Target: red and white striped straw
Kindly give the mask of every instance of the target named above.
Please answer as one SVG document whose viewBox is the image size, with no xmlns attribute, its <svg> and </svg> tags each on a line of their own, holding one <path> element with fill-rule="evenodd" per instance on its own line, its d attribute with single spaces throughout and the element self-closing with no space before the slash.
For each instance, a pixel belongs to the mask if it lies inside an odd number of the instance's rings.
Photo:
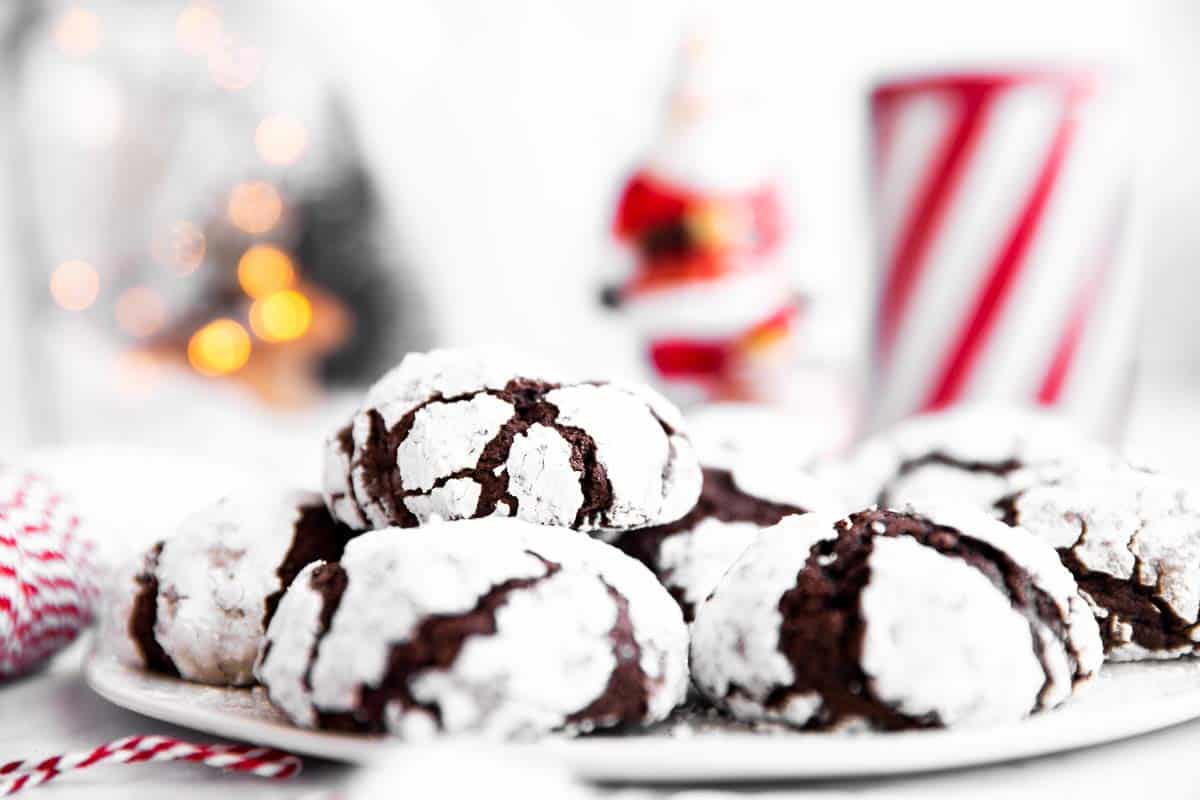
<svg viewBox="0 0 1200 800">
<path fill-rule="evenodd" d="M 162 736 L 132 736 L 105 744 L 88 751 L 54 756 L 38 761 L 15 760 L 0 766 L 0 797 L 12 796 L 24 790 L 42 785 L 64 774 L 103 764 L 136 764 L 171 761 L 198 763 L 232 772 L 238 772 L 279 780 L 293 777 L 301 771 L 301 758 L 280 751 L 247 745 L 201 745 Z"/>
</svg>

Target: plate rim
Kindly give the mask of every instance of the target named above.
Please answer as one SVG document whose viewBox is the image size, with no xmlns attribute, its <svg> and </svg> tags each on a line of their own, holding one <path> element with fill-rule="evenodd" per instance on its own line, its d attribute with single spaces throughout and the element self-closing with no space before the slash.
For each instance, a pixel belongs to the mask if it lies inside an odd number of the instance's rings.
<svg viewBox="0 0 1200 800">
<path fill-rule="evenodd" d="M 547 739 L 521 747 L 558 762 L 582 779 L 605 783 L 670 784 L 787 780 L 796 782 L 909 775 L 975 767 L 1073 751 L 1125 740 L 1200 718 L 1200 684 L 1195 691 L 1178 693 L 1123 707 L 1120 716 L 1109 715 L 1105 725 L 1080 726 L 1080 719 L 1049 712 L 1015 723 L 984 728 L 853 734 L 724 731 L 655 737 L 643 735 Z M 132 680 L 170 682 L 175 693 L 223 691 L 246 693 L 268 703 L 262 691 L 196 685 L 126 666 L 98 645 L 90 647 L 82 669 L 87 687 L 114 705 L 162 721 L 210 734 L 282 749 L 301 755 L 352 764 L 370 764 L 395 753 L 404 744 L 388 737 L 309 730 L 288 724 L 222 713 L 199 704 L 167 704 L 148 694 Z M 863 764 L 861 749 L 864 737 L 887 738 L 886 758 Z M 1118 671 L 1131 665 L 1109 664 L 1105 669 Z M 687 771 L 663 765 L 687 763 Z"/>
</svg>

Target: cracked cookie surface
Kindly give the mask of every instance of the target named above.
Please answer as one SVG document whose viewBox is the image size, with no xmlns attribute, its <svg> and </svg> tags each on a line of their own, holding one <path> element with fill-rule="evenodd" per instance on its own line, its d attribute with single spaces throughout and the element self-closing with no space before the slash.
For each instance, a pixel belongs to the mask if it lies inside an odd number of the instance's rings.
<svg viewBox="0 0 1200 800">
<path fill-rule="evenodd" d="M 1018 719 L 1034 711 L 1060 704 L 1098 669 L 1102 656 L 1097 626 L 1070 575 L 1051 551 L 1028 533 L 1012 529 L 974 508 L 950 507 L 925 515 L 870 509 L 841 520 L 819 513 L 787 518 L 758 536 L 699 608 L 692 629 L 693 681 L 708 698 L 742 719 L 776 721 L 807 729 L 900 729 L 979 724 Z"/>
<path fill-rule="evenodd" d="M 969 407 L 910 419 L 866 441 L 844 462 L 826 465 L 817 472 L 861 506 L 877 504 L 881 507 L 901 509 L 952 500 L 986 509 L 999 499 L 1027 487 L 1047 482 L 1083 464 L 1105 463 L 1116 459 L 1110 451 L 1088 440 L 1062 420 L 1044 413 L 1024 410 Z"/>
<path fill-rule="evenodd" d="M 103 618 L 104 636 L 122 663 L 178 676 L 191 681 L 219 685 L 247 685 L 253 683 L 252 669 L 262 637 L 284 589 L 304 566 L 314 560 L 338 558 L 351 532 L 333 520 L 319 495 L 310 491 L 246 492 L 226 498 L 188 517 L 173 536 L 157 543 L 144 554 L 122 566 L 115 574 Z"/>
<path fill-rule="evenodd" d="M 506 354 L 469 350 L 443 350 L 410 354 L 370 389 L 360 410 L 326 441 L 324 482 L 327 505 L 338 519 L 353 528 L 414 527 L 437 517 L 448 520 L 510 515 L 536 523 L 588 530 L 620 529 L 663 523 L 679 518 L 692 506 L 700 490 L 700 469 L 678 410 L 646 387 L 599 382 L 570 382 Z"/>
<path fill-rule="evenodd" d="M 388 733 L 413 741 L 446 733 L 476 733 L 500 738 L 533 736 L 555 730 L 578 731 L 662 720 L 683 699 L 687 685 L 687 633 L 679 609 L 646 568 L 609 546 L 585 536 L 510 519 L 492 518 L 428 525 L 400 537 L 388 529 L 362 535 L 350 543 L 340 563 L 310 565 L 287 592 L 271 625 L 256 672 L 274 703 L 299 725 L 346 731 Z"/>
<path fill-rule="evenodd" d="M 1051 483 L 1027 488 L 999 500 L 993 510 L 1008 523 L 1022 526 L 1057 550 L 1064 564 L 1071 570 L 1097 616 L 1109 660 L 1121 661 L 1170 658 L 1197 653 L 1200 635 L 1200 493 L 1170 478 L 1125 465 L 1073 473 Z"/>
<path fill-rule="evenodd" d="M 701 496 L 691 511 L 677 521 L 663 525 L 625 531 L 609 538 L 612 544 L 643 563 L 655 574 L 680 605 L 686 620 L 692 620 L 696 606 L 707 597 L 722 575 L 753 540 L 761 529 L 777 524 L 786 516 L 816 510 L 841 510 L 842 503 L 827 488 L 801 470 L 743 462 L 727 467 L 705 467 Z"/>
</svg>

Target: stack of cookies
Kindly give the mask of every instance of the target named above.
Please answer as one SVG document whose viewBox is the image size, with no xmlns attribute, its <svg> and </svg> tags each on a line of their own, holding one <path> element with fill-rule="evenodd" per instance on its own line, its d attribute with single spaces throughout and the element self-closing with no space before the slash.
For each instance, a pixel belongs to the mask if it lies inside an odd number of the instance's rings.
<svg viewBox="0 0 1200 800">
<path fill-rule="evenodd" d="M 506 738 L 643 726 L 664 720 L 695 686 L 695 699 L 740 719 L 822 730 L 929 728 L 1010 721 L 1061 704 L 1097 673 L 1103 660 L 1175 656 L 1193 652 L 1200 597 L 1200 499 L 1162 477 L 1138 468 L 1038 417 L 971 412 L 913 421 L 860 447 L 849 458 L 804 469 L 747 453 L 735 460 L 698 456 L 678 410 L 648 388 L 608 381 L 582 380 L 502 352 L 444 350 L 410 355 L 369 390 L 359 410 L 325 441 L 323 492 L 248 492 L 198 512 L 118 575 L 104 616 L 107 640 L 124 663 L 218 686 L 264 685 L 271 701 L 299 726 L 418 739 L 459 732 Z"/>
</svg>

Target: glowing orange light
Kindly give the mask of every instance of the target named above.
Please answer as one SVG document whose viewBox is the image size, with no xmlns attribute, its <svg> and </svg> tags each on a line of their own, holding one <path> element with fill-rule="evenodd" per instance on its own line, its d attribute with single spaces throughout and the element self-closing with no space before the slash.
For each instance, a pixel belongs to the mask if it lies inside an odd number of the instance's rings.
<svg viewBox="0 0 1200 800">
<path fill-rule="evenodd" d="M 225 375 L 235 372 L 246 364 L 251 354 L 251 343 L 250 336 L 242 325 L 232 319 L 220 318 L 209 323 L 194 333 L 188 342 L 187 355 L 189 362 L 196 371 L 202 374 L 213 377 Z"/>
<path fill-rule="evenodd" d="M 230 194 L 227 207 L 227 214 L 233 225 L 249 234 L 261 234 L 267 232 L 277 224 L 282 216 L 283 202 L 278 190 L 269 183 L 258 181 L 236 184 Z"/>
<path fill-rule="evenodd" d="M 177 17 L 175 31 L 178 44 L 186 52 L 193 55 L 198 55 L 209 52 L 219 43 L 221 34 L 221 18 L 215 9 L 206 4 L 194 3 L 184 8 Z"/>
<path fill-rule="evenodd" d="M 259 338 L 268 342 L 284 342 L 298 339 L 306 333 L 312 323 L 312 307 L 307 297 L 295 290 L 283 290 L 269 295 L 254 302 L 250 311 L 250 321 L 252 329 Z"/>
<path fill-rule="evenodd" d="M 116 303 L 115 314 L 118 325 L 127 333 L 135 337 L 144 338 L 151 336 L 160 331 L 166 322 L 167 310 L 164 302 L 157 292 L 147 287 L 132 287 L 121 294 Z"/>
<path fill-rule="evenodd" d="M 61 308 L 71 311 L 82 311 L 91 306 L 99 296 L 100 282 L 99 275 L 95 268 L 86 262 L 78 260 L 71 260 L 61 263 L 52 273 L 50 279 L 50 291 L 53 299 Z"/>
<path fill-rule="evenodd" d="M 65 54 L 74 57 L 83 57 L 95 51 L 99 45 L 101 33 L 100 22 L 96 14 L 84 8 L 73 7 L 63 12 L 56 23 L 53 34 L 54 41 Z"/>
<path fill-rule="evenodd" d="M 237 91 L 247 88 L 257 78 L 262 66 L 262 57 L 260 52 L 255 48 L 238 44 L 231 36 L 218 37 L 218 41 L 210 50 L 208 56 L 208 64 L 211 77 L 218 86 L 229 91 Z"/>
<path fill-rule="evenodd" d="M 273 115 L 262 120 L 255 130 L 255 143 L 258 154 L 266 163 L 278 166 L 294 164 L 303 154 L 307 147 L 307 131 L 303 124 L 293 118 L 282 115 Z"/>
<path fill-rule="evenodd" d="M 247 295 L 257 299 L 292 286 L 295 280 L 295 268 L 289 256 L 279 248 L 269 245 L 256 245 L 249 248 L 238 261 L 238 279 L 240 285 Z"/>
</svg>

